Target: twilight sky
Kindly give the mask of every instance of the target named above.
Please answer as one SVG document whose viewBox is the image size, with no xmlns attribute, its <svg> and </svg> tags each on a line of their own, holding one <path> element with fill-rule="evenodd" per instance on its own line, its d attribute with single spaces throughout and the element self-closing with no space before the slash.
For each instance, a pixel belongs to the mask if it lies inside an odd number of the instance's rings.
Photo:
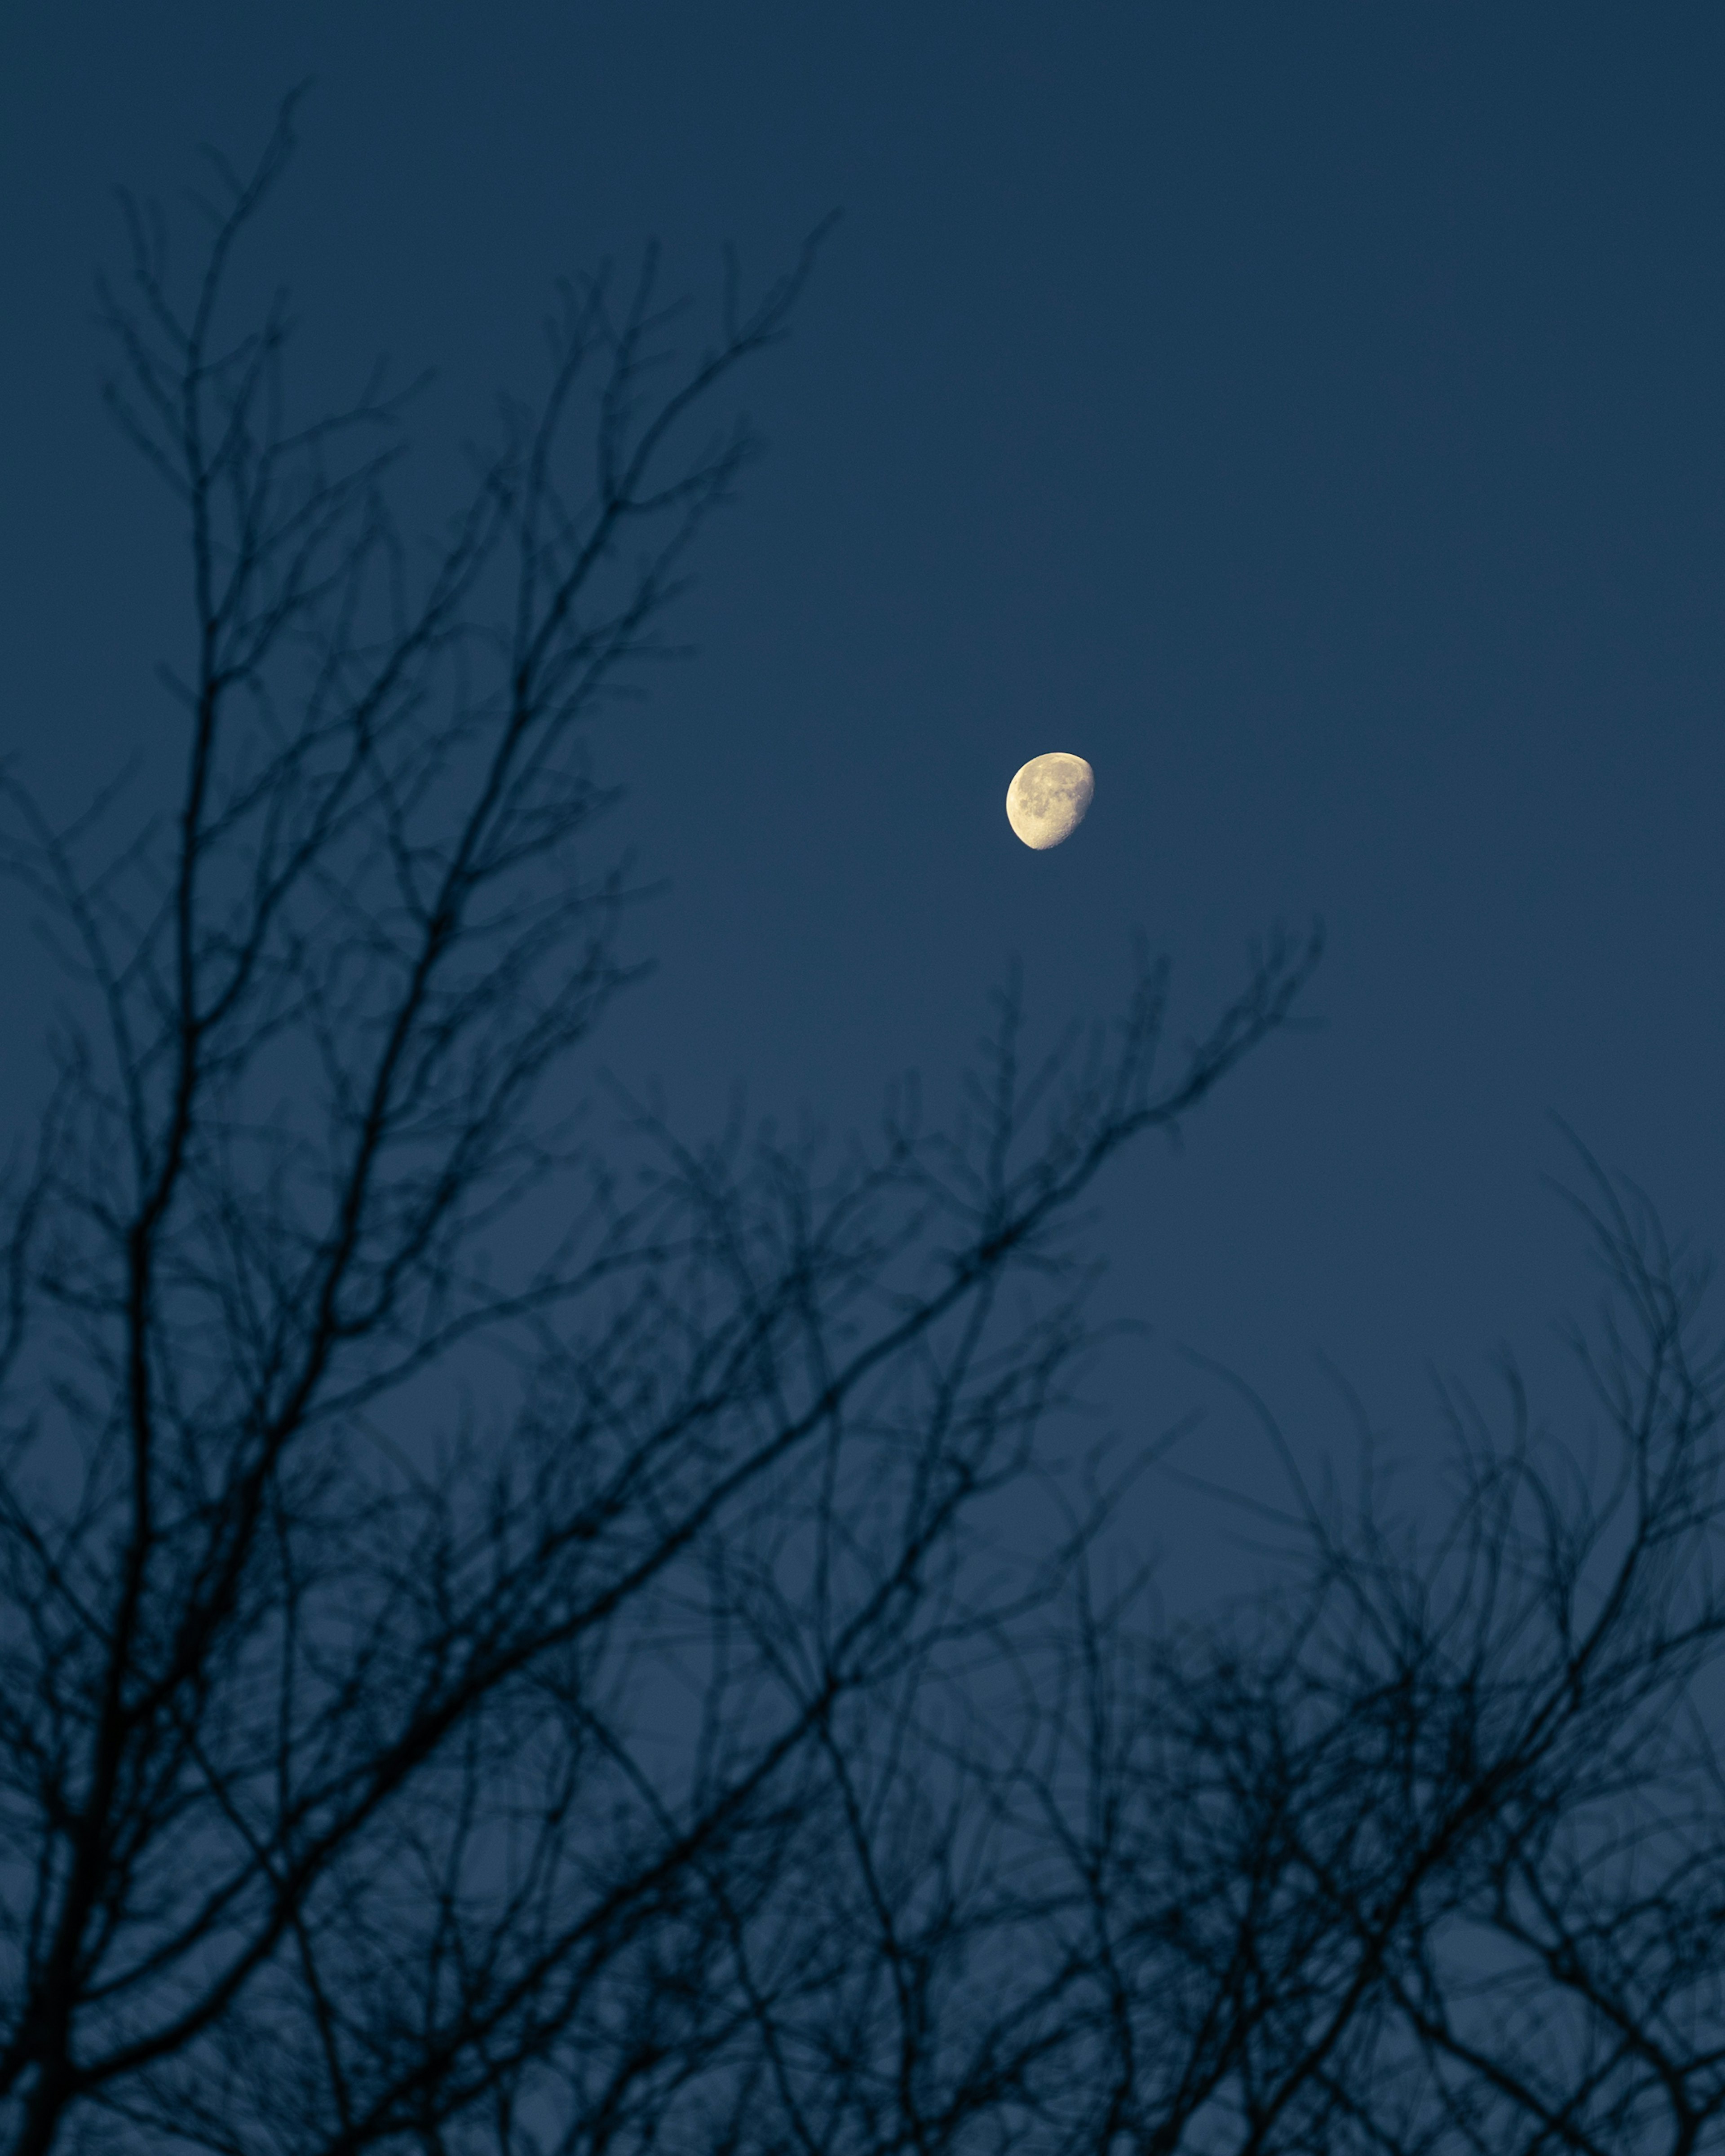
<svg viewBox="0 0 1725 2156">
<path fill-rule="evenodd" d="M 700 650 L 599 737 L 598 764 L 629 786 L 614 833 L 667 887 L 634 932 L 660 966 L 595 1045 L 595 1061 L 663 1084 L 676 1121 L 699 1131 L 742 1082 L 758 1110 L 851 1124 L 910 1066 L 941 1099 L 1014 953 L 1043 1029 L 1117 1007 L 1135 929 L 1175 961 L 1177 1032 L 1208 1017 L 1255 932 L 1322 915 L 1331 947 L 1311 1003 L 1324 1029 L 1273 1045 L 1193 1122 L 1180 1154 L 1146 1151 L 1109 1184 L 1095 1235 L 1112 1263 L 1104 1306 L 1154 1327 L 1097 1376 L 1108 1416 L 1146 1432 L 1211 1389 L 1172 1356 L 1181 1342 L 1230 1363 L 1283 1412 L 1311 1458 L 1345 1434 L 1320 1350 L 1417 1458 L 1432 1446 L 1429 1367 L 1488 1384 L 1497 1342 L 1546 1368 L 1553 1320 L 1593 1295 L 1574 1229 L 1540 1178 L 1565 1167 L 1553 1110 L 1706 1246 L 1725 1201 L 1725 14 L 1708 4 L 1202 5 L 1009 0 L 297 0 L 291 8 L 56 0 L 1 30 L 0 746 L 60 809 L 131 754 L 167 752 L 172 716 L 151 670 L 186 640 L 174 513 L 101 417 L 92 273 L 121 263 L 115 183 L 174 200 L 205 140 L 249 160 L 286 88 L 311 75 L 297 163 L 261 227 L 253 259 L 297 300 L 308 390 L 354 386 L 374 354 L 439 369 L 405 501 L 434 522 L 500 386 L 533 391 L 552 280 L 663 240 L 670 285 L 710 295 L 726 241 L 760 282 L 829 208 L 844 211 L 792 338 L 747 386 L 771 453 L 708 536 L 681 624 Z M 1012 839 L 1002 799 L 1018 765 L 1051 748 L 1091 760 L 1096 802 L 1068 846 L 1037 855 Z M 28 1101 L 51 984 L 11 898 L 0 931 L 0 1084 Z M 1191 1462 L 1251 1481 L 1264 1460 L 1220 1403 Z"/>
</svg>

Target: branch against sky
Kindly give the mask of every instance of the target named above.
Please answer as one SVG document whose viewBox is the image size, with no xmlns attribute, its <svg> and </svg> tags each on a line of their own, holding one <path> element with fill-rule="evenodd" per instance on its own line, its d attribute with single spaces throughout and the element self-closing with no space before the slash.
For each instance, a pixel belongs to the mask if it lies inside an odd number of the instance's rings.
<svg viewBox="0 0 1725 2156">
<path fill-rule="evenodd" d="M 1725 2107 L 1725 1801 L 1710 1732 L 1725 1615 L 1714 1581 L 1720 1362 L 1700 1333 L 1702 1280 L 1633 1201 L 1595 1176 L 1587 1213 L 1617 1299 L 1585 1337 L 1605 1465 L 1585 1476 L 1511 1383 L 1508 1432 L 1455 1399 L 1452 1496 L 1434 1521 L 1397 1516 L 1369 1456 L 1353 1511 L 1310 1494 L 1267 1413 L 1292 1502 L 1250 1507 L 1279 1538 L 1283 1582 L 1245 1610 L 1169 1629 L 1137 1581 L 1105 1590 L 1096 1540 L 1138 1460 L 1057 1467 L 1044 1439 L 1092 1348 L 1080 1209 L 1125 1147 L 1181 1122 L 1296 1011 L 1318 942 L 1271 939 L 1207 1033 L 1168 1053 L 1163 970 L 1144 963 L 1121 1021 L 1036 1062 L 1009 993 L 951 1126 L 926 1124 L 910 1094 L 838 1156 L 740 1137 L 697 1147 L 640 1112 L 609 1152 L 554 1124 L 544 1101 L 629 976 L 616 932 L 631 886 L 593 857 L 609 796 L 587 757 L 587 724 L 656 655 L 686 552 L 752 453 L 747 428 L 716 418 L 734 373 L 787 329 L 813 249 L 752 309 L 730 288 L 712 342 L 678 372 L 652 273 L 571 286 L 552 331 L 549 387 L 505 432 L 424 568 L 388 507 L 404 403 L 382 387 L 308 426 L 290 416 L 285 314 L 228 330 L 234 259 L 291 150 L 291 107 L 254 173 L 222 180 L 200 281 L 177 300 L 158 220 L 135 209 L 111 404 L 179 506 L 193 608 L 172 811 L 113 842 L 118 793 L 60 829 L 15 785 L 10 862 L 80 987 L 41 1125 L 9 1188 L 0 1370 L 0 2123 L 8 2151 L 547 2156 L 549 2151 L 1152 2151 L 1217 2156 L 1717 2149 Z M 998 1499 L 1034 1490 L 1045 1545 L 1002 1548 Z"/>
<path fill-rule="evenodd" d="M 1268 1411 L 1252 1403 L 1286 1469 L 1291 1508 L 1239 1499 L 1281 1548 L 1286 1584 L 1231 1624 L 1153 1643 L 1108 1697 L 1113 1800 L 1099 1904 L 1116 1938 L 1162 1961 L 1161 1982 L 1141 1984 L 1136 2059 L 1173 2058 L 1182 2085 L 1119 2065 L 1120 2114 L 1144 2146 L 1188 2148 L 1545 2152 L 1698 2151 L 1725 2146 L 1725 1789 L 1716 1740 L 1725 1654 L 1719 1429 L 1725 1356 L 1703 1323 L 1707 1271 L 1671 1245 L 1649 1205 L 1583 1158 L 1589 1184 L 1580 1209 L 1610 1289 L 1595 1325 L 1572 1335 L 1599 1417 L 1589 1444 L 1540 1426 L 1514 1367 L 1507 1365 L 1503 1425 L 1459 1392 L 1446 1395 L 1451 1497 L 1425 1519 L 1397 1505 L 1368 1424 L 1353 1509 L 1309 1491 Z M 1216 2071 L 1204 2082 L 1155 2035 L 1195 1983 Z M 1163 1759 L 1185 1779 L 1170 1793 Z"/>
<path fill-rule="evenodd" d="M 793 2080 L 752 1958 L 763 1934 L 797 1963 L 835 1938 L 785 1902 L 793 1851 L 859 1820 L 855 1793 L 881 1729 L 912 1727 L 919 1670 L 1047 1594 L 1034 1579 L 978 1602 L 960 1584 L 970 1515 L 1030 1461 L 1033 1433 L 1085 1340 L 1060 1224 L 1123 1144 L 1178 1122 L 1289 1014 L 1317 947 L 1273 943 L 1211 1032 L 1160 1079 L 1161 979 L 1147 971 L 1116 1040 L 1023 1081 L 1009 1010 L 964 1126 L 945 1134 L 892 1119 L 875 1150 L 829 1173 L 783 1152 L 695 1154 L 652 1132 L 661 1167 L 626 1195 L 612 1168 L 547 1130 L 537 1093 L 626 981 L 614 934 L 628 886 L 588 856 L 605 794 L 579 730 L 660 642 L 685 552 L 752 450 L 741 424 L 699 434 L 734 372 L 784 332 L 814 247 L 753 307 L 728 289 L 716 340 L 675 372 L 650 258 L 631 287 L 605 275 L 566 293 L 540 406 L 516 412 L 423 575 L 387 507 L 403 403 L 375 383 L 352 408 L 305 424 L 290 417 L 283 307 L 238 333 L 225 326 L 234 258 L 291 151 L 291 105 L 252 175 L 226 171 L 200 277 L 177 299 L 159 219 L 132 206 L 131 290 L 105 300 L 119 356 L 110 405 L 179 506 L 191 578 L 192 658 L 167 678 L 184 726 L 177 805 L 103 855 L 114 802 L 59 829 L 15 783 L 10 861 L 85 990 L 33 1155 L 13 1189 L 3 1341 L 3 1907 L 0 2097 L 18 2156 L 62 2145 L 362 2149 L 494 2132 L 535 2069 L 576 2077 L 588 2120 L 639 2121 L 711 2069 Z"/>
</svg>

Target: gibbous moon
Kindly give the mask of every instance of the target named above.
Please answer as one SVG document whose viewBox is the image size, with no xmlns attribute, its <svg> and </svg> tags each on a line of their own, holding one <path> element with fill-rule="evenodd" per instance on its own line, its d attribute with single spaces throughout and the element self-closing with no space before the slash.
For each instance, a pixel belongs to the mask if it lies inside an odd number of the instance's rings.
<svg viewBox="0 0 1725 2156">
<path fill-rule="evenodd" d="M 1015 774 L 1006 797 L 1006 813 L 1013 830 L 1023 843 L 1034 850 L 1050 849 L 1064 842 L 1084 819 L 1094 794 L 1094 777 L 1091 765 L 1081 757 L 1066 752 L 1049 752 L 1028 761 Z"/>
</svg>

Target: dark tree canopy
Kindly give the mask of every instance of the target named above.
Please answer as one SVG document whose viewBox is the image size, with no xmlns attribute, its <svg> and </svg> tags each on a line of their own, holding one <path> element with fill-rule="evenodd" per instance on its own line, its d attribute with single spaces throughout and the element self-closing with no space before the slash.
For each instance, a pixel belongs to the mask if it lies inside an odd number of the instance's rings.
<svg viewBox="0 0 1725 2156">
<path fill-rule="evenodd" d="M 1140 1582 L 1105 1586 L 1095 1538 L 1137 1460 L 1058 1466 L 1045 1436 L 1094 1342 L 1077 1210 L 1123 1147 L 1182 1122 L 1296 1011 L 1318 942 L 1273 937 L 1194 1045 L 1164 1050 L 1165 971 L 1144 965 L 1120 1022 L 1038 1060 L 1009 996 L 955 1122 L 929 1124 L 906 1091 L 869 1142 L 829 1152 L 744 1137 L 691 1147 L 642 1113 L 612 1142 L 563 1114 L 588 1036 L 629 977 L 618 939 L 629 880 L 606 861 L 593 723 L 663 644 L 685 556 L 754 446 L 725 413 L 735 376 L 786 330 L 814 252 L 754 302 L 731 284 L 707 343 L 677 361 L 652 264 L 565 291 L 539 403 L 506 408 L 503 436 L 430 554 L 402 537 L 388 504 L 405 402 L 376 381 L 349 409 L 295 417 L 283 311 L 232 328 L 234 262 L 291 150 L 290 108 L 254 172 L 228 172 L 190 287 L 171 276 L 162 223 L 133 208 L 130 283 L 107 298 L 116 416 L 172 496 L 191 578 L 171 808 L 125 829 L 121 788 L 62 829 L 9 777 L 13 886 L 53 937 L 72 983 L 44 1109 L 13 1158 L 0 1333 L 0 2132 L 7 2151 L 536 2156 L 589 2151 L 1680 2151 L 1725 2146 L 1725 1804 L 1706 1720 L 1725 1610 L 1713 1580 L 1720 1361 L 1700 1334 L 1702 1281 L 1633 1200 L 1594 1176 L 1589 1217 L 1617 1295 L 1586 1355 L 1609 1458 L 1589 1476 L 1511 1390 L 1507 1427 L 1456 1400 L 1450 1512 L 1410 1524 L 1366 1475 L 1352 1504 L 1313 1499 L 1288 1464 L 1283 1587 L 1203 1626 L 1158 1624 Z M 1017 1553 L 990 1539 L 996 1499 L 1028 1480 L 1045 1493 L 1047 1546 Z"/>
</svg>

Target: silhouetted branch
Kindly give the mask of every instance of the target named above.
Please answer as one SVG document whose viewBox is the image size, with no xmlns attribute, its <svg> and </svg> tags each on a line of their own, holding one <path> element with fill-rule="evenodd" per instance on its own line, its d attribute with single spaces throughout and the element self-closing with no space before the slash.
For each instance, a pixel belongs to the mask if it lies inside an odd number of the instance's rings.
<svg viewBox="0 0 1725 2156">
<path fill-rule="evenodd" d="M 1280 1537 L 1284 1584 L 1244 1614 L 1171 1629 L 1097 1580 L 1097 1542 L 1132 1477 L 1167 1445 L 1067 1475 L 1040 1447 L 1096 1342 L 1076 1225 L 1114 1157 L 1183 1119 L 1296 1012 L 1320 938 L 1272 938 L 1209 1030 L 1169 1052 L 1165 970 L 1142 961 L 1122 1022 L 1035 1057 L 1009 990 L 950 1127 L 925 1127 L 914 1092 L 836 1156 L 732 1134 L 695 1146 L 637 1109 L 613 1154 L 552 1130 L 543 1098 L 630 978 L 616 935 L 632 886 L 591 852 L 607 806 L 584 729 L 661 643 L 685 555 L 753 451 L 740 421 L 696 438 L 741 367 L 786 332 L 820 235 L 752 308 L 728 266 L 716 341 L 678 371 L 655 267 L 567 288 L 540 402 L 516 408 L 418 578 L 388 506 L 404 406 L 379 380 L 333 416 L 290 417 L 286 311 L 228 328 L 233 260 L 292 150 L 291 106 L 251 175 L 227 171 L 191 297 L 177 298 L 160 218 L 128 204 L 131 288 L 105 304 L 119 357 L 112 407 L 184 517 L 193 636 L 170 684 L 185 754 L 172 809 L 108 842 L 120 795 L 57 827 L 8 774 L 12 874 L 42 913 L 83 996 L 35 1141 L 13 1164 L 0 1320 L 0 2124 L 8 2148 L 524 2156 L 577 2152 L 1439 2152 L 1717 2148 L 1725 2102 L 1725 1790 L 1707 1718 L 1724 1615 L 1713 1577 L 1720 1359 L 1699 1336 L 1702 1281 L 1635 1199 L 1594 1172 L 1585 1205 L 1618 1300 L 1579 1345 L 1615 1454 L 1603 1484 L 1538 1430 L 1512 1372 L 1507 1435 L 1453 1394 L 1454 1497 L 1435 1524 L 1389 1515 L 1369 1457 L 1352 1509 L 1307 1488 L 1266 1410 L 1291 1499 L 1251 1507 Z M 1050 1530 L 1040 1550 L 998 1548 L 990 1508 L 1034 1485 Z"/>
</svg>

